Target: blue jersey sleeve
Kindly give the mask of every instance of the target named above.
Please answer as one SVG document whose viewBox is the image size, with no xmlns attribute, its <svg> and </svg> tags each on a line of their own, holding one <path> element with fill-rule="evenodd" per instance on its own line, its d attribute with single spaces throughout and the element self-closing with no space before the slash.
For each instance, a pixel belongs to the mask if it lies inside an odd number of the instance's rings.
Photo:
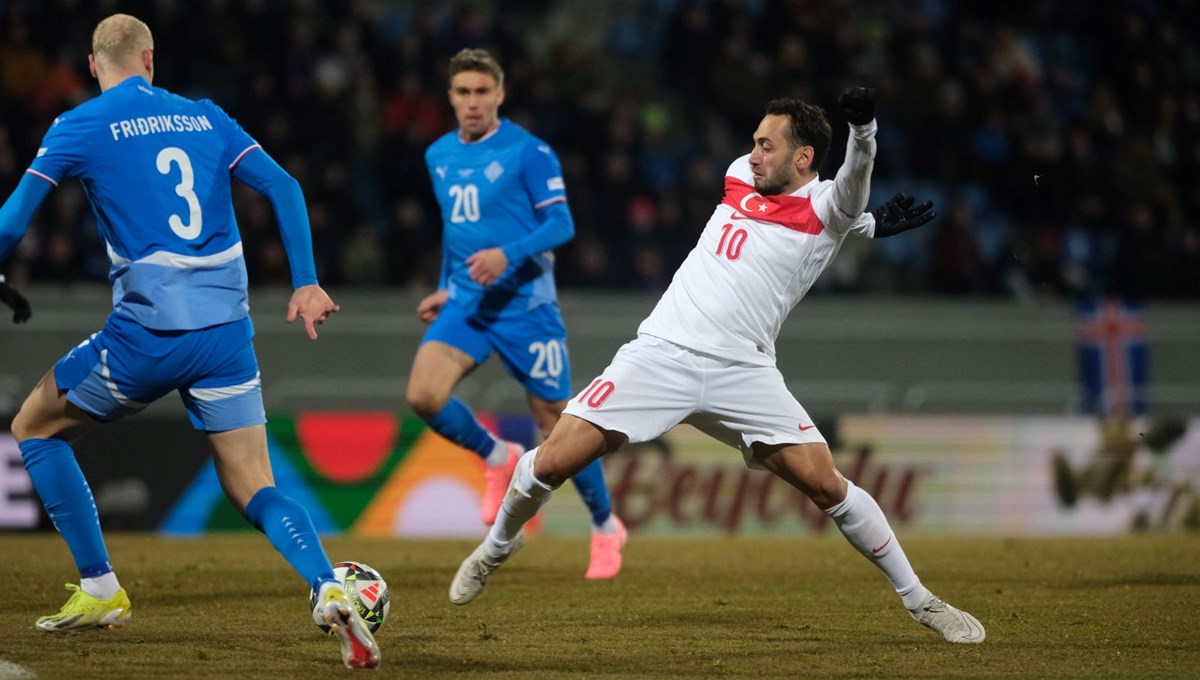
<svg viewBox="0 0 1200 680">
<path fill-rule="evenodd" d="M 220 107 L 209 99 L 201 102 L 213 111 L 214 117 L 220 121 L 220 130 L 228 158 L 229 169 L 232 171 L 249 152 L 255 149 L 261 149 L 261 145 L 252 137 L 230 116 Z"/>
<path fill-rule="evenodd" d="M 548 145 L 538 142 L 526 145 L 522 158 L 521 178 L 537 217 L 538 225 L 528 236 L 503 246 L 503 250 L 511 265 L 536 254 L 552 250 L 568 242 L 574 236 L 574 223 L 566 204 L 565 186 L 560 165 L 556 155 Z"/>
<path fill-rule="evenodd" d="M 527 236 L 515 242 L 507 244 L 501 248 L 512 266 L 524 259 L 543 252 L 550 251 L 570 241 L 574 234 L 574 225 L 572 216 L 565 202 L 559 201 L 550 203 L 535 212 L 539 226 Z"/>
<path fill-rule="evenodd" d="M 292 279 L 293 289 L 318 283 L 313 254 L 310 223 L 303 194 L 298 182 L 272 159 L 268 154 L 256 144 L 234 162 L 233 171 L 234 176 L 269 199 L 275 211 L 283 245 L 288 258 Z"/>
<path fill-rule="evenodd" d="M 29 167 L 27 172 L 57 186 L 62 179 L 71 177 L 77 174 L 86 155 L 90 142 L 83 124 L 77 120 L 78 112 L 68 112 L 57 118 L 45 135 L 36 157 Z"/>
<path fill-rule="evenodd" d="M 34 214 L 52 187 L 45 181 L 27 173 L 22 179 L 14 192 L 0 208 L 0 262 L 4 261 L 15 246 L 23 237 Z"/>
<path fill-rule="evenodd" d="M 566 200 L 566 193 L 560 162 L 552 148 L 539 140 L 536 140 L 525 147 L 522 157 L 521 179 L 530 197 L 532 206 L 537 210 L 553 203 Z"/>
</svg>

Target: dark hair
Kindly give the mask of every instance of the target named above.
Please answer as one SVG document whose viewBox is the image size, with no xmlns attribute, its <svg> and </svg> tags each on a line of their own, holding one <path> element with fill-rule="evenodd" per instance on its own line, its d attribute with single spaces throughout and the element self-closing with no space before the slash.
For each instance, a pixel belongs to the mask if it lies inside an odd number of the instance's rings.
<svg viewBox="0 0 1200 680">
<path fill-rule="evenodd" d="M 807 145 L 814 147 L 814 153 L 811 167 L 814 171 L 818 169 L 830 146 L 832 133 L 830 124 L 824 112 L 820 107 L 792 98 L 779 98 L 769 102 L 766 107 L 766 114 L 787 116 L 790 121 L 788 140 L 792 150 Z"/>
<path fill-rule="evenodd" d="M 489 52 L 483 49 L 462 49 L 450 60 L 448 74 L 450 80 L 460 72 L 477 72 L 492 75 L 496 81 L 497 87 L 503 88 L 504 73 L 498 63 Z"/>
</svg>

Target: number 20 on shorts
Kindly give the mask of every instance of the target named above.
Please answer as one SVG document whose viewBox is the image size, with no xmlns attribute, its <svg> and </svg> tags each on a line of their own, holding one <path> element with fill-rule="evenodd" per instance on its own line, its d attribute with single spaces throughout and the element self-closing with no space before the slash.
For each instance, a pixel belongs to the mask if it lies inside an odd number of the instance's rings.
<svg viewBox="0 0 1200 680">
<path fill-rule="evenodd" d="M 614 391 L 615 387 L 614 382 L 601 378 L 597 378 L 577 397 L 577 402 L 585 404 L 589 407 L 594 409 L 600 407 Z"/>
</svg>

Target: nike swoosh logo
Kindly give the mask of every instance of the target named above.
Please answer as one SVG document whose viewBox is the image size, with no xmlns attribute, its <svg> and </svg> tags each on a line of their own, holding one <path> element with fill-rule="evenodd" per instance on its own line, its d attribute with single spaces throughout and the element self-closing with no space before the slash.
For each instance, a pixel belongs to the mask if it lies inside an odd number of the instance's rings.
<svg viewBox="0 0 1200 680">
<path fill-rule="evenodd" d="M 877 547 L 872 549 L 872 554 L 877 554 L 889 545 L 893 537 L 889 536 L 889 537 L 884 543 Z"/>
<path fill-rule="evenodd" d="M 814 428 L 816 424 L 811 424 L 806 426 L 802 424 L 801 423 L 798 427 L 801 432 L 807 431 Z"/>
</svg>

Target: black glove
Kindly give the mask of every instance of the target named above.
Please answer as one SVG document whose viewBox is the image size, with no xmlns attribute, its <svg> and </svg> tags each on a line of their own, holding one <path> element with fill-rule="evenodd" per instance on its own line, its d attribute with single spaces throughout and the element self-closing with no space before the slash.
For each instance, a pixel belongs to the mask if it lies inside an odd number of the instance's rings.
<svg viewBox="0 0 1200 680">
<path fill-rule="evenodd" d="M 848 88 L 841 93 L 837 102 L 839 108 L 849 123 L 856 125 L 864 125 L 875 119 L 876 89 L 858 86 Z"/>
<path fill-rule="evenodd" d="M 937 216 L 937 212 L 930 209 L 934 206 L 932 201 L 927 201 L 914 208 L 911 207 L 915 200 L 913 196 L 902 193 L 898 193 L 895 197 L 870 212 L 876 220 L 874 238 L 881 238 L 895 235 L 926 224 Z"/>
<path fill-rule="evenodd" d="M 29 303 L 23 295 L 2 280 L 0 280 L 0 301 L 10 307 L 13 311 L 13 323 L 22 323 L 28 321 L 31 317 L 31 308 Z"/>
</svg>

